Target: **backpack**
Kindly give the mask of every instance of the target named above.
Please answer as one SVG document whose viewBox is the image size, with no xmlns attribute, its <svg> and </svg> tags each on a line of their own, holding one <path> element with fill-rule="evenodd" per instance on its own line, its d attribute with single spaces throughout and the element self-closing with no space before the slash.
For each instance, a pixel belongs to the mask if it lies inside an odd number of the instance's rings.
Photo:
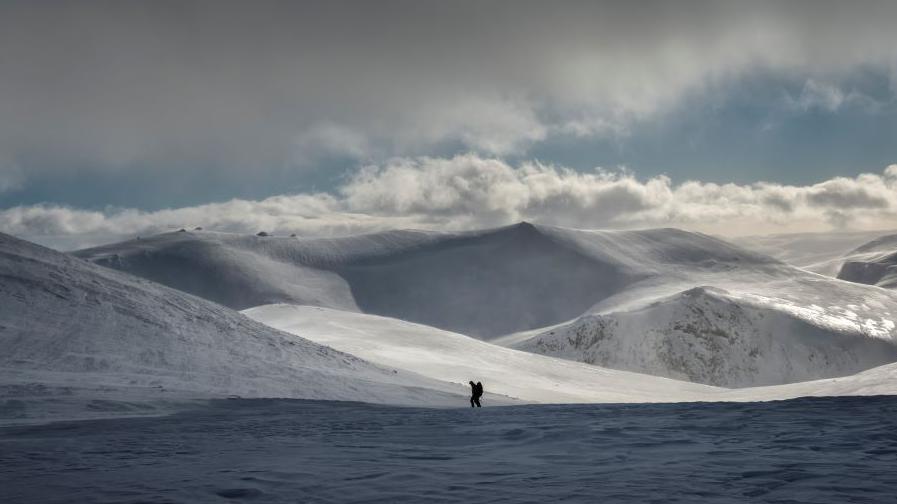
<svg viewBox="0 0 897 504">
<path fill-rule="evenodd" d="M 481 383 L 482 382 L 477 382 L 475 386 L 477 396 L 479 396 L 483 395 L 484 391 L 483 392 L 483 387 Z"/>
</svg>

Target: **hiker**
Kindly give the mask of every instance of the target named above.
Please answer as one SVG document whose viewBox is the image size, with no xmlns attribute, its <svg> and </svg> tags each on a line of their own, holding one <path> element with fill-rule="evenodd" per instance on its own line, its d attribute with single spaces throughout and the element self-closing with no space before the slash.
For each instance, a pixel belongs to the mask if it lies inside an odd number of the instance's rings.
<svg viewBox="0 0 897 504">
<path fill-rule="evenodd" d="M 483 387 L 481 382 L 473 383 L 475 382 L 471 381 L 469 383 L 471 387 L 471 396 L 470 401 L 471 407 L 481 407 L 480 398 L 483 394 Z"/>
</svg>

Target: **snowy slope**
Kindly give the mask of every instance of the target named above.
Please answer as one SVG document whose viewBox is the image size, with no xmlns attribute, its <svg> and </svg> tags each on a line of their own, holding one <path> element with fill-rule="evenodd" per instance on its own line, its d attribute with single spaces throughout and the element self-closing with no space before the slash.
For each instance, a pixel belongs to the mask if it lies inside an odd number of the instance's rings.
<svg viewBox="0 0 897 504">
<path fill-rule="evenodd" d="M 408 370 L 434 379 L 464 384 L 471 380 L 483 382 L 487 390 L 529 402 L 570 403 L 589 402 L 655 402 L 700 400 L 717 389 L 707 386 L 602 368 L 505 348 L 459 334 L 396 319 L 306 306 L 276 304 L 244 310 L 247 316 L 274 327 L 388 367 Z"/>
<path fill-rule="evenodd" d="M 845 377 L 774 386 L 727 389 L 670 380 L 567 361 L 514 350 L 430 327 L 390 318 L 311 307 L 277 304 L 250 309 L 243 312 L 256 320 L 385 366 L 409 370 L 434 379 L 450 381 L 482 380 L 487 390 L 531 402 L 669 402 L 696 401 L 764 401 L 809 396 L 897 394 L 897 364 L 890 364 Z"/>
<path fill-rule="evenodd" d="M 897 288 L 897 235 L 887 235 L 874 240 L 859 247 L 842 257 L 842 265 L 837 276 L 840 279 L 892 289 Z"/>
<path fill-rule="evenodd" d="M 360 359 L 283 332 L 276 331 L 227 308 L 169 288 L 0 234 L 0 386 L 0 392 L 32 391 L 50 388 L 157 388 L 194 396 L 227 395 L 362 400 L 373 402 L 426 404 L 458 402 L 449 392 L 466 393 L 463 387 L 436 382 L 416 375 L 379 367 Z"/>
<path fill-rule="evenodd" d="M 787 399 L 801 397 L 860 396 L 897 395 L 897 363 L 892 363 L 864 371 L 858 374 L 842 377 L 779 385 L 736 389 L 727 390 L 723 395 L 724 400 L 739 401 L 761 401 Z"/>
<path fill-rule="evenodd" d="M 302 259 L 291 261 L 289 255 L 282 257 L 277 246 L 291 243 L 282 238 L 270 238 L 195 231 L 168 233 L 74 253 L 99 264 L 127 272 L 216 302 L 235 309 L 241 309 L 266 303 L 283 301 L 348 309 L 356 309 L 349 287 L 342 278 L 324 270 L 302 266 Z"/>
</svg>

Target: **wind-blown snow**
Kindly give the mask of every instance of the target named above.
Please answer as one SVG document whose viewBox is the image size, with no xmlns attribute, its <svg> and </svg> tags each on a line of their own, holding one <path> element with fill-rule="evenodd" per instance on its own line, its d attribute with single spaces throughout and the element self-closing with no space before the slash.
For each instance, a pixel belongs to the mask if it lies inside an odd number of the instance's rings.
<svg viewBox="0 0 897 504">
<path fill-rule="evenodd" d="M 754 250 L 774 257 L 794 266 L 810 271 L 832 277 L 836 276 L 843 262 L 843 257 L 861 245 L 884 235 L 893 233 L 895 231 L 859 231 L 837 230 L 839 231 L 764 235 L 732 238 L 733 243 L 750 250 Z"/>
</svg>

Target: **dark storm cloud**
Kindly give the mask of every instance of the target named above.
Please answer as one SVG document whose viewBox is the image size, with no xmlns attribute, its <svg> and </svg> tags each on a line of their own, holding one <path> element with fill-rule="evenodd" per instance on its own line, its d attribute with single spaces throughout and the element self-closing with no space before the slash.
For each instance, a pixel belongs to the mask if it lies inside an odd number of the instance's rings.
<svg viewBox="0 0 897 504">
<path fill-rule="evenodd" d="M 433 2 L 424 1 L 342 2 L 175 2 L 171 1 L 29 2 L 0 3 L 0 190 L 22 187 L 31 175 L 63 170 L 195 170 L 251 177 L 260 171 L 301 169 L 333 154 L 365 160 L 426 153 L 448 144 L 488 154 L 518 154 L 551 135 L 582 137 L 625 134 L 632 120 L 657 114 L 689 92 L 759 67 L 815 75 L 803 105 L 838 106 L 845 98 L 824 79 L 859 65 L 874 65 L 894 71 L 895 63 L 893 20 L 897 18 L 895 2 Z"/>
</svg>

